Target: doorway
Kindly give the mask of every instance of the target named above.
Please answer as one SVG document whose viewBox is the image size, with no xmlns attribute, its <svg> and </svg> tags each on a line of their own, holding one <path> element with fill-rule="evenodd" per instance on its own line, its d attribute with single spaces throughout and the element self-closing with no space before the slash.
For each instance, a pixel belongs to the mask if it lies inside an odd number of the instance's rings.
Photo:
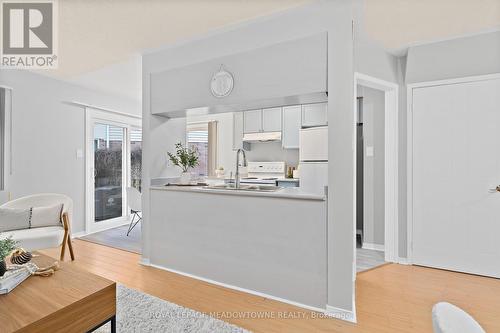
<svg viewBox="0 0 500 333">
<path fill-rule="evenodd" d="M 141 119 L 138 117 L 90 108 L 86 108 L 86 233 L 88 234 L 123 226 L 128 225 L 130 221 L 130 212 L 127 199 L 127 187 L 134 187 L 141 190 L 142 144 Z"/>
<path fill-rule="evenodd" d="M 398 105 L 398 85 L 359 73 L 355 73 L 355 100 L 354 104 L 355 116 L 355 149 L 356 179 L 355 192 L 356 205 L 354 227 L 357 259 L 355 272 L 364 271 L 380 265 L 386 262 L 399 262 L 398 251 L 397 205 L 398 163 L 398 119 L 397 115 Z"/>
<path fill-rule="evenodd" d="M 356 135 L 357 155 L 356 167 L 357 181 L 356 204 L 357 209 L 356 218 L 356 233 L 357 271 L 361 272 L 385 264 L 385 249 L 384 240 L 385 236 L 384 187 L 384 154 L 385 150 L 384 135 L 384 119 L 385 95 L 383 91 L 370 88 L 359 85 L 357 89 L 357 120 Z"/>
</svg>

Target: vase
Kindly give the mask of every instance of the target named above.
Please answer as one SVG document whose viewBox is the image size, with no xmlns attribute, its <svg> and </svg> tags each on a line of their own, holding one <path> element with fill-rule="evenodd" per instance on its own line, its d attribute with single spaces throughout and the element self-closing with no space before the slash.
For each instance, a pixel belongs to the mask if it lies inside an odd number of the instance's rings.
<svg viewBox="0 0 500 333">
<path fill-rule="evenodd" d="M 183 172 L 180 177 L 180 184 L 181 184 L 185 185 L 190 183 L 191 181 L 192 176 L 190 172 Z"/>
<path fill-rule="evenodd" d="M 5 260 L 2 259 L 0 262 L 0 277 L 2 277 L 5 273 L 7 269 Z"/>
</svg>

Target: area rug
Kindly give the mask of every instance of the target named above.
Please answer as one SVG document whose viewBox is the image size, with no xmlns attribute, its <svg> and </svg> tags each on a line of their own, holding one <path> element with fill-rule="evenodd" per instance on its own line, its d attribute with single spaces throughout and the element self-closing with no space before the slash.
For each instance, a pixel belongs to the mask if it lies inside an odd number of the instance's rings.
<svg viewBox="0 0 500 333">
<path fill-rule="evenodd" d="M 239 327 L 201 313 L 163 300 L 136 290 L 131 289 L 117 283 L 117 333 L 141 332 L 190 333 L 251 333 L 248 331 Z M 110 324 L 108 323 L 94 332 L 101 333 L 110 333 Z"/>
</svg>

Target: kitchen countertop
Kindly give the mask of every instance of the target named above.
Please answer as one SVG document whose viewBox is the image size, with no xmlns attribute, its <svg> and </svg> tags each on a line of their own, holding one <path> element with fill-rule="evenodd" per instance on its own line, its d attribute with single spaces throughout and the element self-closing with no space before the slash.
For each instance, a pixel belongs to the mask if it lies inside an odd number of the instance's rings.
<svg viewBox="0 0 500 333">
<path fill-rule="evenodd" d="M 320 194 L 304 192 L 304 191 L 297 187 L 283 188 L 277 191 L 273 192 L 252 191 L 244 190 L 230 190 L 209 188 L 201 186 L 174 186 L 176 185 L 164 186 L 157 185 L 149 187 L 152 190 L 176 191 L 212 194 L 218 194 L 238 196 L 263 197 L 296 199 L 305 200 L 317 200 L 322 201 L 326 200 L 326 196 Z"/>
</svg>

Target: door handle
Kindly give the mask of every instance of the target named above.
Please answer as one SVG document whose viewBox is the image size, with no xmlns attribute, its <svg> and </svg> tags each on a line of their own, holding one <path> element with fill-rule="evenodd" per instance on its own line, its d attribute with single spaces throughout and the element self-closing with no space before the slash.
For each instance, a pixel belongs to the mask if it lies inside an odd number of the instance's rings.
<svg viewBox="0 0 500 333">
<path fill-rule="evenodd" d="M 496 188 L 493 188 L 489 189 L 489 192 L 492 193 L 500 192 L 500 185 L 497 185 Z"/>
</svg>

